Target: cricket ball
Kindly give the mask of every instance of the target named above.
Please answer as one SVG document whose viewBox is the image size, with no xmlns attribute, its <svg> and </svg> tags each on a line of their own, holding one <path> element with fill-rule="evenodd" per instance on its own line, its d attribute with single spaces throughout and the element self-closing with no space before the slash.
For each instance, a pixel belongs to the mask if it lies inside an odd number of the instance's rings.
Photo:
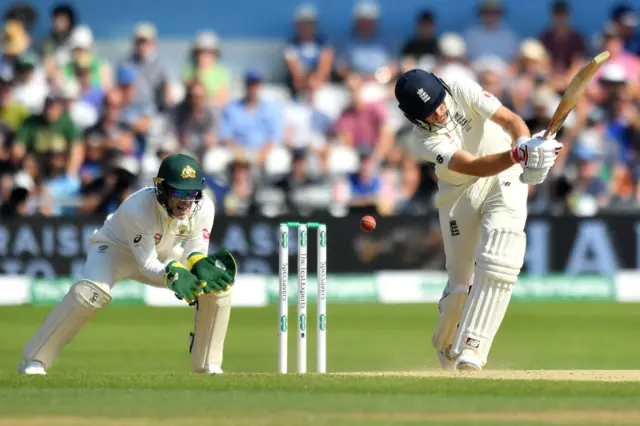
<svg viewBox="0 0 640 426">
<path fill-rule="evenodd" d="M 360 227 L 363 231 L 368 232 L 369 232 L 375 229 L 376 225 L 376 220 L 371 216 L 365 216 L 361 219 L 360 223 Z"/>
</svg>

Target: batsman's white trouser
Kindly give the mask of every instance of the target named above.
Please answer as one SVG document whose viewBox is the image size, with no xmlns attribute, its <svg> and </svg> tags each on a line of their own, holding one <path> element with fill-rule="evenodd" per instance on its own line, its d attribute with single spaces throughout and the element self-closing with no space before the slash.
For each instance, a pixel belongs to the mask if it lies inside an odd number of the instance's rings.
<svg viewBox="0 0 640 426">
<path fill-rule="evenodd" d="M 517 279 L 524 257 L 525 242 L 524 231 L 527 215 L 526 201 L 528 194 L 528 186 L 521 183 L 516 170 L 509 170 L 499 175 L 479 179 L 464 189 L 453 203 L 440 206 L 439 214 L 444 243 L 448 281 L 439 304 L 440 315 L 432 343 L 436 350 L 446 352 L 455 357 L 463 348 L 470 348 L 481 353 L 485 363 L 491 344 L 505 313 L 511 294 L 511 286 Z M 480 315 L 483 319 L 473 323 L 473 315 Z M 478 298 L 486 293 L 490 296 Z M 467 340 L 471 345 L 463 345 Z"/>
</svg>

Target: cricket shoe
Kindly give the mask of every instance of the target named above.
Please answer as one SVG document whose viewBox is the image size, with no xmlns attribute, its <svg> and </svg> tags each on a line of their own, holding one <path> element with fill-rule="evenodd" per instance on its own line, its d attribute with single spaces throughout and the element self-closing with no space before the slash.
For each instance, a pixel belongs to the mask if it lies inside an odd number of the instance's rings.
<svg viewBox="0 0 640 426">
<path fill-rule="evenodd" d="M 205 374 L 209 374 L 214 375 L 223 374 L 223 371 L 219 365 L 209 364 L 205 367 L 205 368 L 203 372 Z"/>
<path fill-rule="evenodd" d="M 18 371 L 20 375 L 47 375 L 47 373 L 44 366 L 41 362 L 37 361 L 26 361 L 20 364 Z"/>
<path fill-rule="evenodd" d="M 442 350 L 437 352 L 438 358 L 440 363 L 442 367 L 445 371 L 456 371 L 457 359 L 449 356 L 449 352 L 447 349 L 446 351 Z"/>
<path fill-rule="evenodd" d="M 457 361 L 455 369 L 459 371 L 478 371 L 482 370 L 482 363 L 479 355 L 473 351 L 469 349 L 463 349 Z"/>
</svg>

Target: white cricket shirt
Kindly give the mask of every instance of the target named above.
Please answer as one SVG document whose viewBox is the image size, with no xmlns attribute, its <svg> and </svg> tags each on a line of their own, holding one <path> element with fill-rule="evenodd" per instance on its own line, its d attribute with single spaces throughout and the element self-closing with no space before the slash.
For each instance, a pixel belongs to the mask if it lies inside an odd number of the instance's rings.
<svg viewBox="0 0 640 426">
<path fill-rule="evenodd" d="M 212 200 L 204 194 L 201 207 L 191 218 L 182 220 L 169 217 L 166 211 L 157 201 L 154 188 L 148 187 L 136 192 L 126 199 L 113 214 L 108 217 L 102 227 L 90 238 L 89 243 L 113 243 L 130 252 L 144 275 L 158 285 L 164 285 L 165 266 L 172 260 L 177 260 L 186 265 L 186 257 L 193 252 L 208 253 L 209 241 L 214 219 L 215 209 Z M 184 244 L 183 259 L 171 259 L 174 249 Z"/>
</svg>

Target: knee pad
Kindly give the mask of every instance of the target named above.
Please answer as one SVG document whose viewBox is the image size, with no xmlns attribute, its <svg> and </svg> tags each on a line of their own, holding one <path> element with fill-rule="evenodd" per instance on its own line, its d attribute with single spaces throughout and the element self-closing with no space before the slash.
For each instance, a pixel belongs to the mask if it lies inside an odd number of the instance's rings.
<svg viewBox="0 0 640 426">
<path fill-rule="evenodd" d="M 63 299 L 49 314 L 40 328 L 24 348 L 22 354 L 25 361 L 38 361 L 44 364 L 47 368 L 52 365 L 61 350 L 77 333 L 98 310 L 109 304 L 112 298 L 108 286 L 87 280 L 81 280 L 73 285 Z"/>
<path fill-rule="evenodd" d="M 515 283 L 523 265 L 526 248 L 526 234 L 523 232 L 497 228 L 489 231 L 484 237 L 478 251 L 476 261 L 476 274 L 480 273 L 489 277 L 492 279 L 511 284 Z"/>
</svg>

